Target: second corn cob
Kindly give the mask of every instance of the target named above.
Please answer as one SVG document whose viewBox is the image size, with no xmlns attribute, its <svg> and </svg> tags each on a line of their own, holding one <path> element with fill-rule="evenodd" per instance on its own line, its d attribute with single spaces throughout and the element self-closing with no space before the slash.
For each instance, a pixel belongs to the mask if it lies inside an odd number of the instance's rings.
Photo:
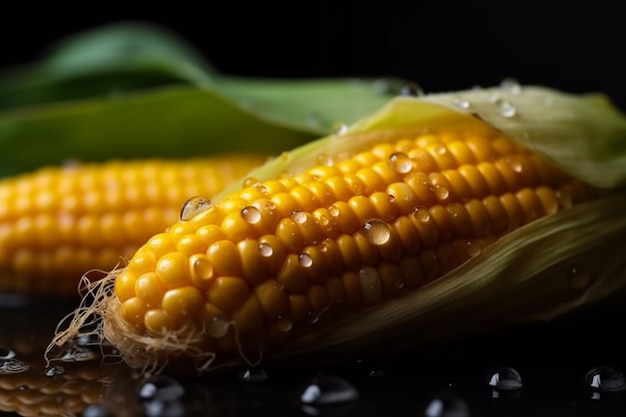
<svg viewBox="0 0 626 417">
<path fill-rule="evenodd" d="M 155 235 L 135 254 L 127 267 L 114 272 L 96 291 L 97 304 L 79 309 L 68 330 L 59 334 L 54 343 L 62 343 L 78 332 L 90 313 L 102 314 L 104 336 L 119 348 L 130 365 L 148 367 L 183 362 L 204 370 L 243 360 L 252 363 L 303 338 L 314 346 L 319 342 L 314 335 L 331 326 L 340 329 L 344 322 L 358 323 L 361 314 L 375 315 L 378 307 L 433 287 L 471 258 L 479 258 L 506 235 L 521 231 L 545 217 L 561 218 L 560 212 L 599 195 L 598 191 L 481 121 L 435 107 L 421 106 L 425 123 L 399 128 L 381 128 L 375 119 L 365 131 L 322 141 L 281 156 L 246 179 L 244 186 L 186 214 L 165 233 Z M 115 295 L 109 294 L 114 283 Z"/>
<path fill-rule="evenodd" d="M 151 236 L 162 231 L 178 217 L 181 205 L 189 195 L 203 194 L 211 196 L 265 160 L 263 156 L 224 156 L 218 157 L 171 161 L 162 160 L 114 161 L 102 164 L 86 164 L 70 163 L 63 167 L 44 168 L 34 173 L 0 180 L 0 292 L 13 292 L 57 296 L 76 296 L 79 279 L 86 272 L 93 269 L 108 271 L 123 263 Z"/>
</svg>

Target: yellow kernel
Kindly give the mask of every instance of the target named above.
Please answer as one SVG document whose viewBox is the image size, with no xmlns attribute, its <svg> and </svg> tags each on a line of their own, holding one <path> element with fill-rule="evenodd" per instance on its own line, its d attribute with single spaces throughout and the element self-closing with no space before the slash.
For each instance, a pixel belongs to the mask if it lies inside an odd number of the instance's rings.
<svg viewBox="0 0 626 417">
<path fill-rule="evenodd" d="M 465 203 L 465 208 L 470 220 L 471 231 L 470 234 L 476 237 L 482 237 L 488 234 L 490 230 L 490 216 L 484 205 L 478 199 L 472 199 Z"/>
<path fill-rule="evenodd" d="M 289 192 L 284 192 L 273 195 L 270 200 L 276 207 L 280 214 L 282 218 L 286 218 L 290 217 L 293 212 L 301 210 L 298 202 Z"/>
<path fill-rule="evenodd" d="M 265 235 L 259 238 L 259 244 L 258 249 L 265 262 L 267 269 L 267 273 L 270 275 L 276 275 L 282 267 L 286 254 L 285 248 L 276 235 L 270 235 Z"/>
<path fill-rule="evenodd" d="M 157 276 L 154 272 L 148 272 L 138 277 L 135 283 L 134 291 L 135 295 L 144 301 L 146 307 L 151 308 L 160 307 L 166 290 L 161 283 Z M 119 296 L 119 290 L 118 292 L 118 298 Z"/>
<path fill-rule="evenodd" d="M 332 191 L 335 201 L 348 201 L 350 197 L 351 197 L 355 194 L 343 178 L 345 177 L 330 177 L 325 182 Z"/>
<path fill-rule="evenodd" d="M 348 272 L 343 275 L 341 279 L 344 289 L 346 296 L 346 302 L 349 307 L 353 307 L 358 306 L 361 302 L 363 296 L 361 282 L 357 274 L 353 272 Z"/>
<path fill-rule="evenodd" d="M 447 209 L 440 205 L 435 205 L 428 210 L 431 218 L 434 222 L 440 234 L 444 239 L 448 239 L 453 236 L 454 232 L 454 225 Z"/>
<path fill-rule="evenodd" d="M 542 216 L 543 214 L 543 208 L 539 199 L 536 194 L 534 190 L 529 188 L 524 188 L 515 194 L 522 209 L 523 217 L 523 224 L 526 224 Z"/>
<path fill-rule="evenodd" d="M 216 278 L 207 293 L 207 298 L 209 302 L 224 310 L 232 311 L 241 305 L 248 297 L 250 293 L 250 289 L 247 283 L 240 278 L 226 276 L 222 277 Z"/>
<path fill-rule="evenodd" d="M 188 261 L 188 257 L 178 252 L 172 252 L 163 256 L 158 260 L 155 271 L 160 281 L 166 289 L 172 289 L 188 285 L 191 283 L 190 278 Z"/>
<path fill-rule="evenodd" d="M 346 270 L 356 270 L 360 266 L 361 260 L 358 247 L 354 239 L 351 235 L 343 234 L 336 239 L 336 243 L 338 247 L 343 260 L 343 264 Z"/>
<path fill-rule="evenodd" d="M 405 215 L 411 213 L 416 206 L 422 204 L 417 198 L 415 194 L 412 190 L 407 184 L 403 183 L 395 183 L 388 186 L 386 191 L 388 195 L 392 196 L 400 214 Z"/>
<path fill-rule="evenodd" d="M 414 224 L 408 216 L 400 216 L 393 222 L 392 226 L 397 236 L 402 247 L 401 249 L 403 254 L 411 254 L 416 252 L 419 250 L 420 246 L 419 234 Z"/>
<path fill-rule="evenodd" d="M 266 275 L 266 263 L 259 250 L 259 241 L 252 239 L 245 239 L 237 243 L 237 248 L 239 252 L 239 256 L 243 261 L 242 263 L 241 261 L 243 277 L 249 284 L 254 285 L 262 281 Z"/>
<path fill-rule="evenodd" d="M 144 302 L 137 297 L 133 297 L 121 303 L 121 314 L 125 321 L 139 331 L 143 331 L 144 327 L 144 316 L 146 312 L 146 306 Z"/>
<path fill-rule="evenodd" d="M 146 247 L 152 251 L 157 259 L 168 253 L 176 251 L 176 242 L 173 237 L 169 234 L 165 233 L 161 233 L 154 236 L 147 242 Z"/>
<path fill-rule="evenodd" d="M 118 298 L 121 302 L 123 302 L 135 296 L 135 290 L 136 276 L 131 272 L 125 269 L 121 274 L 117 276 L 115 283 L 115 291 Z"/>
<path fill-rule="evenodd" d="M 283 288 L 282 284 L 275 280 L 271 279 L 259 285 L 253 290 L 266 316 L 270 318 L 275 318 L 286 313 L 288 309 L 289 305 L 288 297 Z"/>
<path fill-rule="evenodd" d="M 232 241 L 226 240 L 222 240 L 217 242 L 208 247 L 207 256 L 215 271 L 219 275 L 225 275 L 236 276 L 240 275 L 242 271 L 241 260 L 237 247 Z"/>
<path fill-rule="evenodd" d="M 203 239 L 199 236 L 195 234 L 190 234 L 181 237 L 177 243 L 177 251 L 182 253 L 187 256 L 190 256 L 194 254 L 205 253 L 208 247 Z"/>
<path fill-rule="evenodd" d="M 222 228 L 230 240 L 235 241 L 247 238 L 256 238 L 257 232 L 254 226 L 247 218 L 249 212 L 245 211 L 247 206 L 245 206 L 242 210 L 228 214 L 221 223 Z"/>
<path fill-rule="evenodd" d="M 326 261 L 326 265 L 330 275 L 340 275 L 344 270 L 344 264 L 341 249 L 337 243 L 335 239 L 324 239 L 318 246 L 320 250 L 323 254 Z"/>
<path fill-rule="evenodd" d="M 308 285 L 307 275 L 305 269 L 300 262 L 298 254 L 289 254 L 286 259 L 278 275 L 278 280 L 288 293 L 299 293 L 305 291 Z"/>
<path fill-rule="evenodd" d="M 311 307 L 311 311 L 314 319 L 316 318 L 330 307 L 331 301 L 324 285 L 311 285 L 307 292 L 307 296 Z"/>
<path fill-rule="evenodd" d="M 213 224 L 208 224 L 210 225 L 203 226 L 198 229 L 196 233 L 204 242 L 208 246 L 218 241 L 227 239 L 227 235 L 220 226 Z"/>
<path fill-rule="evenodd" d="M 232 319 L 239 335 L 249 335 L 261 333 L 264 325 L 263 316 L 263 311 L 258 301 L 254 296 L 251 296 L 243 303 L 244 304 L 232 313 Z"/>
<path fill-rule="evenodd" d="M 176 320 L 190 320 L 190 318 L 195 317 L 202 311 L 204 304 L 204 298 L 198 289 L 192 286 L 183 287 L 169 290 L 165 293 L 162 302 L 162 307 L 166 314 Z"/>
<path fill-rule="evenodd" d="M 351 206 L 347 203 L 343 201 L 340 201 L 335 203 L 328 208 L 329 213 L 338 227 L 341 233 L 354 233 L 359 227 L 359 220 L 353 210 Z"/>
<path fill-rule="evenodd" d="M 500 197 L 500 200 L 505 211 L 508 220 L 507 225 L 508 230 L 514 230 L 520 226 L 523 222 L 524 216 L 523 210 L 516 196 L 510 193 L 507 193 Z"/>
<path fill-rule="evenodd" d="M 150 251 L 144 250 L 140 250 L 135 254 L 129 262 L 128 268 L 136 274 L 139 275 L 151 271 L 155 269 L 157 260 L 154 253 Z"/>
<path fill-rule="evenodd" d="M 327 279 L 328 273 L 326 260 L 323 251 L 317 246 L 307 246 L 299 256 L 299 260 L 302 266 L 304 266 L 310 283 L 323 283 Z"/>
<path fill-rule="evenodd" d="M 158 308 L 156 309 L 151 309 L 146 312 L 144 316 L 144 323 L 147 330 L 152 333 L 158 335 L 165 335 L 171 331 L 176 329 L 177 325 L 173 318 L 168 315 L 162 309 Z"/>
<path fill-rule="evenodd" d="M 358 277 L 362 292 L 364 302 L 367 304 L 374 304 L 378 302 L 382 294 L 382 286 L 380 274 L 376 268 L 369 266 L 362 266 L 358 272 Z"/>
<path fill-rule="evenodd" d="M 275 234 L 286 250 L 291 253 L 298 252 L 305 246 L 305 240 L 300 228 L 289 216 L 288 218 L 284 218 L 278 223 Z"/>
</svg>

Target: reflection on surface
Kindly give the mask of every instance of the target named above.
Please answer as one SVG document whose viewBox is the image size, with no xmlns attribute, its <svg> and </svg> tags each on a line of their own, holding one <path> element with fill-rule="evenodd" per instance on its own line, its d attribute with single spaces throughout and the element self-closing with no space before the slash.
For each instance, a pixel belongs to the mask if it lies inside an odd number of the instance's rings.
<svg viewBox="0 0 626 417">
<path fill-rule="evenodd" d="M 265 364 L 262 368 L 243 368 L 219 375 L 183 376 L 172 373 L 140 377 L 111 357 L 103 358 L 102 352 L 110 353 L 113 347 L 100 347 L 98 340 L 85 337 L 55 353 L 57 359 L 47 366 L 42 356 L 58 322 L 73 306 L 36 305 L 0 307 L 0 416 L 48 416 L 119 417 L 234 416 L 270 414 L 276 416 L 420 416 L 470 415 L 475 416 L 623 416 L 626 409 L 626 385 L 622 371 L 626 369 L 625 344 L 618 336 L 626 321 L 626 308 L 617 303 L 605 305 L 552 323 L 520 327 L 458 342 L 417 348 L 402 354 L 384 355 L 379 359 L 370 359 L 358 351 L 346 362 Z"/>
</svg>

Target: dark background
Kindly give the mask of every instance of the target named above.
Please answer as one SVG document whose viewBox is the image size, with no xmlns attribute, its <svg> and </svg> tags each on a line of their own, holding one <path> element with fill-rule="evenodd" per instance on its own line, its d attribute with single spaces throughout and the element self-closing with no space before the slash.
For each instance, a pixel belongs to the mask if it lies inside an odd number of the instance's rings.
<svg viewBox="0 0 626 417">
<path fill-rule="evenodd" d="M 17 7 L 3 5 L 0 14 L 0 67 L 23 63 L 39 58 L 51 42 L 63 36 L 96 26 L 121 20 L 142 20 L 160 24 L 180 34 L 202 51 L 215 67 L 225 73 L 266 77 L 397 76 L 418 81 L 428 93 L 496 84 L 505 77 L 514 77 L 526 84 L 541 84 L 572 92 L 605 91 L 624 109 L 626 105 L 625 22 L 620 2 L 563 2 L 535 1 L 523 3 L 514 2 L 390 1 L 381 0 L 375 3 L 356 2 L 352 5 L 328 1 L 312 2 L 293 2 L 287 6 L 276 7 L 269 2 L 246 2 L 148 3 L 142 5 L 89 2 L 75 7 L 30 4 Z"/>
</svg>

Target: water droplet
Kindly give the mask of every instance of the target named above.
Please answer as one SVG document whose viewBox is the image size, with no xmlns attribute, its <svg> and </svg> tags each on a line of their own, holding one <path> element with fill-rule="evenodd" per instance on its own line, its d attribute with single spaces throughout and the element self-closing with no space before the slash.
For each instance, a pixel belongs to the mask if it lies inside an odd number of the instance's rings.
<svg viewBox="0 0 626 417">
<path fill-rule="evenodd" d="M 12 358 L 16 356 L 15 352 L 12 350 L 8 348 L 4 347 L 0 347 L 0 360 L 4 360 Z"/>
<path fill-rule="evenodd" d="M 333 166 L 333 157 L 326 153 L 321 153 L 316 156 L 316 162 L 318 165 L 327 166 Z"/>
<path fill-rule="evenodd" d="M 359 395 L 357 390 L 350 383 L 343 379 L 335 376 L 327 375 L 322 375 L 313 379 L 310 383 L 304 390 L 300 397 L 301 402 L 305 404 L 316 405 L 327 405 L 343 403 L 357 400 Z"/>
<path fill-rule="evenodd" d="M 301 253 L 298 258 L 299 260 L 300 265 L 301 265 L 306 268 L 311 267 L 313 263 L 313 259 L 309 254 L 305 253 Z"/>
<path fill-rule="evenodd" d="M 362 231 L 369 242 L 374 245 L 383 245 L 388 242 L 391 238 L 391 233 L 388 225 L 383 221 L 379 219 L 371 219 L 363 224 Z"/>
<path fill-rule="evenodd" d="M 608 366 L 602 366 L 598 367 L 595 367 L 585 374 L 585 380 L 589 387 L 598 392 L 617 392 L 626 390 L 626 380 L 622 372 Z"/>
<path fill-rule="evenodd" d="M 333 134 L 340 136 L 345 135 L 348 131 L 348 125 L 342 122 L 337 122 L 332 125 L 331 130 Z"/>
<path fill-rule="evenodd" d="M 8 359 L 0 360 L 0 375 L 5 374 L 11 374 L 24 372 L 30 369 L 29 365 L 17 359 L 13 358 Z"/>
<path fill-rule="evenodd" d="M 396 197 L 390 194 L 391 195 L 387 195 L 387 199 L 390 203 L 394 203 L 396 201 Z"/>
<path fill-rule="evenodd" d="M 271 257 L 273 254 L 273 250 L 272 246 L 268 243 L 261 242 L 258 246 L 259 251 L 262 257 Z"/>
<path fill-rule="evenodd" d="M 340 209 L 336 206 L 334 205 L 332 205 L 328 207 L 329 214 L 334 217 L 338 217 L 340 214 Z"/>
<path fill-rule="evenodd" d="M 90 333 L 92 334 L 88 334 L 82 335 L 74 339 L 73 340 L 74 343 L 79 346 L 101 346 L 102 342 L 101 338 L 98 334 L 94 333 Z"/>
<path fill-rule="evenodd" d="M 508 77 L 510 78 L 505 78 L 500 84 L 500 88 L 505 91 L 516 95 L 520 94 L 522 91 L 522 87 L 520 83 L 514 78 Z"/>
<path fill-rule="evenodd" d="M 64 350 L 59 358 L 61 361 L 68 362 L 77 362 L 88 361 L 96 358 L 98 355 L 94 352 L 86 348 L 76 346 Z"/>
<path fill-rule="evenodd" d="M 510 157 L 506 159 L 506 161 L 508 165 L 514 172 L 518 173 L 522 173 L 523 169 L 523 166 L 521 161 L 520 158 L 512 157 Z"/>
<path fill-rule="evenodd" d="M 435 187 L 434 191 L 437 198 L 441 200 L 446 200 L 449 196 L 450 194 L 449 189 L 439 184 L 438 183 Z"/>
<path fill-rule="evenodd" d="M 184 395 L 185 391 L 182 385 L 174 379 L 169 377 L 160 375 L 160 376 L 150 378 L 141 384 L 138 394 L 140 399 L 146 401 L 154 400 L 169 401 L 179 399 Z"/>
<path fill-rule="evenodd" d="M 292 220 L 297 224 L 304 225 L 307 221 L 307 216 L 305 212 L 301 211 L 294 211 L 292 214 Z"/>
<path fill-rule="evenodd" d="M 206 328 L 206 331 L 208 335 L 214 338 L 220 338 L 224 336 L 228 333 L 230 322 L 222 317 L 216 316 L 211 319 Z"/>
<path fill-rule="evenodd" d="M 431 220 L 431 216 L 429 211 L 427 208 L 423 207 L 416 207 L 413 212 L 413 216 L 419 221 L 425 223 L 429 222 Z"/>
<path fill-rule="evenodd" d="M 247 368 L 239 371 L 237 375 L 238 379 L 244 382 L 251 383 L 260 383 L 264 382 L 268 380 L 268 375 L 264 369 L 255 367 L 250 367 L 252 368 Z"/>
<path fill-rule="evenodd" d="M 456 97 L 452 99 L 452 104 L 457 107 L 465 110 L 470 108 L 471 107 L 471 103 L 468 100 L 457 97 Z"/>
<path fill-rule="evenodd" d="M 51 366 L 45 369 L 45 376 L 50 377 L 52 377 L 62 375 L 65 373 L 65 369 L 61 366 L 56 365 L 58 366 Z"/>
<path fill-rule="evenodd" d="M 81 416 L 82 417 L 113 417 L 113 414 L 109 413 L 106 408 L 98 404 L 92 404 L 85 408 L 84 411 L 80 414 Z"/>
<path fill-rule="evenodd" d="M 581 289 L 586 288 L 590 284 L 591 280 L 591 276 L 587 273 L 585 269 L 581 267 L 572 267 L 569 272 L 569 281 L 571 286 L 576 289 Z"/>
<path fill-rule="evenodd" d="M 361 286 L 365 303 L 370 304 L 376 303 L 380 298 L 382 294 L 382 287 L 380 274 L 376 268 L 368 266 L 366 266 L 359 269 L 358 276 Z"/>
<path fill-rule="evenodd" d="M 488 373 L 486 379 L 488 385 L 499 391 L 512 391 L 521 389 L 523 385 L 522 379 L 519 373 L 514 369 L 510 367 L 503 367 L 492 370 Z"/>
<path fill-rule="evenodd" d="M 212 263 L 203 255 L 199 255 L 201 256 L 197 256 L 193 262 L 192 267 L 193 272 L 199 279 L 204 280 L 208 280 L 214 277 L 214 269 Z"/>
<path fill-rule="evenodd" d="M 246 206 L 248 207 L 244 207 L 241 211 L 241 215 L 244 220 L 250 224 L 257 224 L 261 219 L 261 211 L 257 208 L 253 206 Z"/>
<path fill-rule="evenodd" d="M 419 97 L 426 95 L 422 87 L 418 84 L 414 82 L 406 82 L 401 86 L 399 94 L 402 96 L 406 96 Z"/>
<path fill-rule="evenodd" d="M 470 412 L 467 403 L 461 398 L 457 396 L 449 394 L 444 394 L 430 401 L 425 410 L 424 415 L 426 417 L 470 417 Z"/>
<path fill-rule="evenodd" d="M 255 177 L 246 177 L 243 182 L 243 187 L 247 187 L 254 186 L 260 183 L 258 179 Z"/>
<path fill-rule="evenodd" d="M 394 284 L 397 289 L 401 289 L 405 286 L 405 282 L 401 279 L 397 279 L 394 283 Z"/>
<path fill-rule="evenodd" d="M 290 320 L 286 318 L 279 316 L 276 322 L 276 325 L 279 330 L 283 332 L 287 332 L 291 330 L 293 326 L 293 322 Z"/>
<path fill-rule="evenodd" d="M 402 152 L 396 152 L 389 156 L 388 162 L 390 166 L 400 174 L 405 174 L 410 172 L 413 168 L 413 162 L 409 156 Z"/>
<path fill-rule="evenodd" d="M 199 214 L 207 211 L 213 207 L 213 203 L 208 198 L 197 196 L 189 198 L 183 205 L 179 217 L 180 221 L 188 221 L 190 220 Z"/>
<path fill-rule="evenodd" d="M 502 98 L 497 98 L 494 102 L 501 116 L 508 118 L 514 117 L 517 113 L 517 109 L 515 108 L 511 102 Z"/>
</svg>

